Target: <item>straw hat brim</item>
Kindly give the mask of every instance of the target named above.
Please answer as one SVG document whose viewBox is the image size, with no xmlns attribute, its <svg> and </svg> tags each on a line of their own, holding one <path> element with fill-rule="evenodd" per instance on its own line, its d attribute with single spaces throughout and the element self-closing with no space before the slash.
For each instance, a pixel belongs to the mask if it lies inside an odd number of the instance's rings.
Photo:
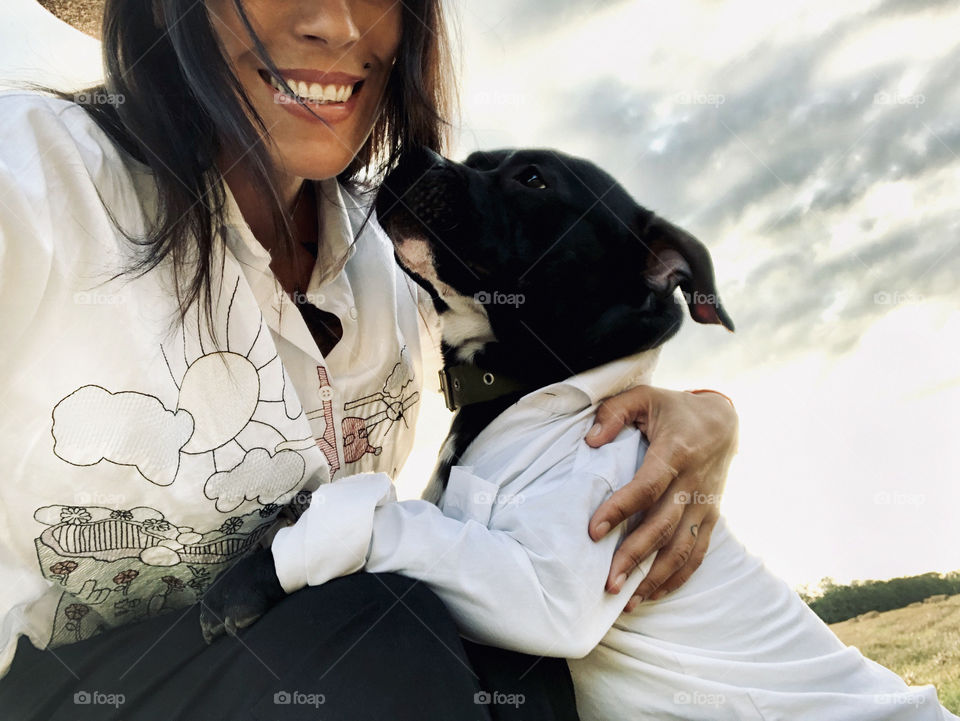
<svg viewBox="0 0 960 721">
<path fill-rule="evenodd" d="M 99 39 L 101 32 L 105 0 L 38 0 L 39 4 L 60 19 L 86 34 Z"/>
</svg>

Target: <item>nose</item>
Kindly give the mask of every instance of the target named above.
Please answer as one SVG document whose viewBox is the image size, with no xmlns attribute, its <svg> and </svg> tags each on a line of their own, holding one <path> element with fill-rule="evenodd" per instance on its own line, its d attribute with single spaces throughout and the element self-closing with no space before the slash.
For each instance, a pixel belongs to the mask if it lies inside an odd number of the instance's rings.
<svg viewBox="0 0 960 721">
<path fill-rule="evenodd" d="M 299 13 L 296 29 L 299 36 L 314 42 L 321 42 L 332 48 L 344 48 L 356 43 L 362 34 L 356 24 L 351 7 L 353 0 L 305 0 L 298 5 L 302 8 Z"/>
</svg>

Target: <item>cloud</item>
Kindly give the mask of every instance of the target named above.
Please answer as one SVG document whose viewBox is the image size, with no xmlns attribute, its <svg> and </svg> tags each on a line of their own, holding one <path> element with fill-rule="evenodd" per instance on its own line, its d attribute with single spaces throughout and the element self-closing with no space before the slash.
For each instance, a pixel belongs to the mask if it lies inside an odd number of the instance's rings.
<svg viewBox="0 0 960 721">
<path fill-rule="evenodd" d="M 274 503 L 284 504 L 299 485 L 303 477 L 305 466 L 304 458 L 298 452 L 283 450 L 272 456 L 263 448 L 250 449 L 239 464 L 232 469 L 216 473 L 209 478 L 204 487 L 204 493 L 208 498 L 216 500 L 217 511 L 227 513 L 233 511 L 246 501 L 255 501 L 263 505 Z"/>
<path fill-rule="evenodd" d="M 593 0 L 589 2 L 582 0 L 551 0 L 544 2 L 530 1 L 518 3 L 514 0 L 489 0 L 481 5 L 475 5 L 468 1 L 461 4 L 462 22 L 474 24 L 479 21 L 483 23 L 488 43 L 493 41 L 488 35 L 504 40 L 526 39 L 534 41 L 559 28 L 580 21 L 585 17 L 624 3 L 628 0 Z M 477 7 L 483 8 L 481 14 L 474 14 Z"/>
<path fill-rule="evenodd" d="M 696 87 L 679 87 L 670 95 L 624 75 L 601 77 L 588 88 L 573 88 L 556 98 L 544 135 L 586 148 L 591 157 L 616 175 L 641 203 L 693 231 L 714 249 L 722 295 L 736 316 L 740 340 L 766 353 L 754 362 L 824 343 L 837 354 L 851 347 L 869 325 L 890 309 L 873 301 L 876 293 L 900 292 L 931 300 L 954 292 L 943 266 L 956 263 L 957 224 L 954 215 L 936 210 L 947 189 L 937 187 L 938 172 L 960 165 L 960 128 L 953 111 L 960 99 L 960 43 L 946 49 L 939 60 L 922 64 L 922 73 L 893 63 L 834 79 L 824 79 L 822 63 L 854 33 L 863 30 L 862 16 L 840 22 L 815 38 L 789 45 L 762 42 L 706 74 Z M 914 208 L 908 212 L 875 201 L 877 190 L 897 183 Z M 897 95 L 906 75 L 917 89 L 910 95 Z M 738 285 L 723 276 L 732 266 Z"/>
<path fill-rule="evenodd" d="M 193 434 L 193 418 L 185 411 L 170 412 L 155 397 L 133 392 L 113 393 L 99 386 L 89 385 L 80 388 L 60 401 L 54 408 L 52 432 L 54 439 L 54 454 L 72 465 L 89 466 L 104 460 L 120 465 L 135 466 L 146 479 L 163 487 L 173 483 L 179 466 L 179 452 Z"/>
</svg>

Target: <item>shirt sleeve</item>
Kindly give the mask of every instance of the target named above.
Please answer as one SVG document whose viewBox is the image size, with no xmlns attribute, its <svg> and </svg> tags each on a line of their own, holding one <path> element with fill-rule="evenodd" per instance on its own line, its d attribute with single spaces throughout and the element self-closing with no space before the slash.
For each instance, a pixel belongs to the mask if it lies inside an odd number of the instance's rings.
<svg viewBox="0 0 960 721">
<path fill-rule="evenodd" d="M 475 641 L 532 654 L 573 658 L 585 656 L 606 633 L 653 562 L 650 557 L 635 571 L 617 596 L 603 590 L 612 556 L 626 529 L 622 526 L 597 543 L 586 534 L 591 512 L 613 492 L 608 482 L 595 474 L 573 476 L 560 470 L 553 477 L 541 477 L 521 491 L 498 485 L 474 475 L 469 468 L 454 467 L 440 508 L 424 501 L 393 502 L 392 486 L 382 474 L 346 479 L 322 487 L 299 524 L 312 513 L 306 528 L 281 530 L 273 548 L 282 585 L 289 591 L 306 583 L 316 584 L 363 567 L 370 572 L 396 572 L 426 582 L 447 604 L 463 634 Z M 353 497 L 348 503 L 338 503 L 333 497 L 339 486 Z M 369 548 L 364 547 L 364 534 L 369 531 Z"/>
</svg>

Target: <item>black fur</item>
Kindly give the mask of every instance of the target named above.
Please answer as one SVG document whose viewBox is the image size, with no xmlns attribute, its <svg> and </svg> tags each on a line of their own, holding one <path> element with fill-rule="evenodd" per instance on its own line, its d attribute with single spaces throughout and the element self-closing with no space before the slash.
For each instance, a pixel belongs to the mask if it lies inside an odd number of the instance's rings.
<svg viewBox="0 0 960 721">
<path fill-rule="evenodd" d="M 432 247 L 435 277 L 465 297 L 497 293 L 502 297 L 524 298 L 522 303 L 485 304 L 495 341 L 486 344 L 470 359 L 478 368 L 515 377 L 535 389 L 605 363 L 663 344 L 679 330 L 683 314 L 673 292 L 680 287 L 694 320 L 734 327 L 718 299 L 709 252 L 695 238 L 636 203 L 613 178 L 591 162 L 550 150 L 523 149 L 472 153 L 462 165 L 425 150 L 407 155 L 383 183 L 376 200 L 377 217 L 398 246 L 411 237 L 423 239 Z M 482 429 L 522 394 L 516 393 L 500 399 L 464 407 L 455 416 L 447 446 L 426 497 L 436 501 L 450 468 Z M 441 319 L 454 311 L 429 280 L 416 273 L 397 252 L 399 263 L 430 293 Z M 447 367 L 463 361 L 445 333 L 441 350 Z M 664 276 L 662 263 L 680 256 L 687 266 Z"/>
</svg>

